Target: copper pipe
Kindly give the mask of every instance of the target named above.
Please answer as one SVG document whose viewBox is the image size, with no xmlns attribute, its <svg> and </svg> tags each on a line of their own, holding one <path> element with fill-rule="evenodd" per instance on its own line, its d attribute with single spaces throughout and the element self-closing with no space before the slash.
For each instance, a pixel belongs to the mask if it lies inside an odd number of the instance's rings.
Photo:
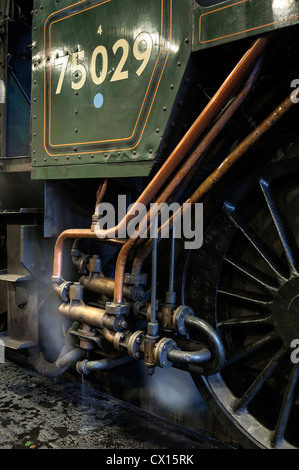
<svg viewBox="0 0 299 470">
<path fill-rule="evenodd" d="M 287 113 L 295 103 L 293 92 L 293 93 L 284 100 L 264 121 L 243 140 L 224 160 L 198 188 L 186 202 L 193 205 L 203 199 L 207 194 L 222 178 L 240 158 L 245 153 L 270 129 L 277 123 L 277 121 Z M 133 266 L 132 273 L 136 275 L 141 272 L 144 261 L 151 252 L 152 248 L 152 240 L 148 240 L 134 261 Z M 165 225 L 159 228 L 158 235 L 158 241 L 162 240 L 161 234 L 166 226 L 170 228 L 176 215 L 175 213 Z M 179 210 L 181 216 L 183 207 L 182 205 Z"/>
<path fill-rule="evenodd" d="M 52 277 L 53 282 L 61 282 L 63 263 L 63 251 L 66 240 L 71 239 L 95 239 L 99 240 L 96 233 L 91 231 L 90 229 L 69 229 L 61 233 L 56 242 L 54 252 L 53 276 Z M 111 238 L 104 241 L 114 245 L 121 246 L 124 244 L 124 240 L 120 239 L 114 239 Z"/>
<path fill-rule="evenodd" d="M 123 297 L 124 278 L 127 259 L 129 254 L 136 242 L 138 238 L 130 238 L 124 245 L 121 249 L 117 259 L 116 266 L 115 274 L 114 297 L 114 302 L 118 303 L 122 303 Z"/>
<path fill-rule="evenodd" d="M 245 54 L 204 109 L 154 177 L 127 214 L 117 226 L 103 231 L 102 235 L 110 240 L 108 236 L 116 236 L 121 229 L 126 227 L 128 222 L 135 216 L 137 204 L 141 203 L 147 206 L 182 160 L 187 153 L 207 127 L 217 115 L 242 80 L 247 74 L 253 66 L 257 59 L 263 52 L 268 44 L 268 40 L 265 36 L 256 40 L 251 47 Z M 72 235 L 74 231 L 73 229 L 63 232 L 58 239 L 55 248 L 53 274 L 53 280 L 61 278 L 62 272 L 63 249 L 66 238 L 95 238 L 98 236 L 91 231 L 81 230 L 76 230 L 76 236 Z M 116 286 L 119 290 L 119 282 L 116 280 Z"/>
<path fill-rule="evenodd" d="M 127 227 L 127 223 L 134 217 L 138 208 L 137 204 L 141 203 L 146 206 L 148 205 L 182 160 L 198 139 L 221 110 L 242 80 L 243 80 L 252 68 L 261 54 L 263 53 L 268 43 L 268 39 L 264 36 L 255 41 L 251 47 L 245 54 L 201 113 L 162 166 L 137 200 L 131 209 L 117 226 L 106 230 L 101 230 L 101 237 L 117 236 L 119 232 Z"/>
<path fill-rule="evenodd" d="M 97 207 L 102 201 L 106 192 L 108 184 L 108 179 L 105 179 L 103 183 L 100 185 L 96 194 L 96 199 L 95 212 L 97 208 Z"/>
<path fill-rule="evenodd" d="M 186 202 L 193 204 L 203 199 L 206 195 L 220 180 L 240 158 L 245 153 L 269 130 L 291 109 L 294 104 L 291 94 L 254 130 L 236 147 L 212 173 L 198 188 Z"/>
<path fill-rule="evenodd" d="M 168 200 L 186 176 L 207 150 L 227 123 L 236 112 L 248 96 L 255 82 L 261 67 L 261 60 L 258 61 L 244 87 L 227 109 L 216 122 L 209 132 L 202 140 L 197 147 L 191 154 L 155 202 L 159 204 Z M 115 280 L 114 301 L 120 303 L 122 302 L 123 288 L 123 282 L 127 258 L 130 252 L 133 248 L 137 240 L 130 238 L 122 248 L 117 259 Z M 150 211 L 148 211 L 146 225 L 147 227 L 150 220 Z M 134 272 L 134 265 L 133 267 L 133 274 Z"/>
<path fill-rule="evenodd" d="M 262 61 L 260 57 L 251 74 L 245 84 L 243 89 L 239 93 L 233 101 L 216 122 L 208 133 L 201 141 L 195 150 L 194 150 L 180 169 L 172 179 L 168 185 L 155 202 L 157 205 L 167 201 L 178 187 L 194 166 L 200 159 L 208 149 L 225 126 L 230 120 L 247 98 L 254 85 L 261 68 Z M 147 212 L 147 225 L 150 220 L 150 211 Z M 150 225 L 147 230 L 149 231 Z"/>
</svg>

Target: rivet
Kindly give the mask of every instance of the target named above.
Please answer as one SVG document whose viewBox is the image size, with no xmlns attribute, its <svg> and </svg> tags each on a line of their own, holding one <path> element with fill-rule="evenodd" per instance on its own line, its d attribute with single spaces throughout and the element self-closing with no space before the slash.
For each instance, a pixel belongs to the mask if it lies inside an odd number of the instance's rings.
<svg viewBox="0 0 299 470">
<path fill-rule="evenodd" d="M 73 149 L 76 153 L 77 149 L 75 146 Z"/>
<path fill-rule="evenodd" d="M 156 130 L 156 133 L 159 133 L 160 131 L 160 129 L 158 127 Z"/>
<path fill-rule="evenodd" d="M 168 110 L 167 109 L 166 107 L 163 107 L 163 110 L 164 112 Z"/>
<path fill-rule="evenodd" d="M 34 159 L 33 162 L 36 163 L 36 159 Z"/>
<path fill-rule="evenodd" d="M 78 110 L 75 110 L 75 114 L 77 115 L 78 114 Z"/>
<path fill-rule="evenodd" d="M 47 160 L 47 158 L 44 158 L 45 163 Z"/>
<path fill-rule="evenodd" d="M 59 160 L 57 159 L 59 158 L 55 157 L 55 161 Z"/>
<path fill-rule="evenodd" d="M 94 158 L 94 154 L 91 154 L 91 158 Z"/>
<path fill-rule="evenodd" d="M 170 89 L 173 89 L 174 87 L 174 85 L 172 83 L 170 86 Z"/>
<path fill-rule="evenodd" d="M 153 152 L 153 150 L 151 149 L 149 149 L 149 153 L 152 154 Z"/>
<path fill-rule="evenodd" d="M 133 154 L 136 155 L 136 150 L 133 150 Z"/>
<path fill-rule="evenodd" d="M 78 129 L 75 129 L 75 133 L 79 132 L 78 131 Z"/>
<path fill-rule="evenodd" d="M 179 68 L 181 66 L 181 62 L 178 62 L 177 65 Z"/>
</svg>

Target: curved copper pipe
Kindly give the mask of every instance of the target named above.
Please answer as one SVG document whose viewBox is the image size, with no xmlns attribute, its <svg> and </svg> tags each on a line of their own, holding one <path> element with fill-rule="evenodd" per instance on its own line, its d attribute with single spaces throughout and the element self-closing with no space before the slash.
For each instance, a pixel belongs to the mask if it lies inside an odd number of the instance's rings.
<svg viewBox="0 0 299 470">
<path fill-rule="evenodd" d="M 179 164 L 187 153 L 207 127 L 217 115 L 237 87 L 240 82 L 247 74 L 253 66 L 257 59 L 265 49 L 268 43 L 268 39 L 265 36 L 256 40 L 251 47 L 245 54 L 201 113 L 182 139 L 145 189 L 131 209 L 117 226 L 94 234 L 90 231 L 84 230 L 76 230 L 76 236 L 72 235 L 73 230 L 68 230 L 62 233 L 58 239 L 55 248 L 54 257 L 53 278 L 60 278 L 62 274 L 63 249 L 66 238 L 96 238 L 98 233 L 102 239 L 110 240 L 109 235 L 115 237 L 122 228 L 126 228 L 127 224 L 134 216 L 138 207 L 137 204 L 141 203 L 147 206 Z M 115 286 L 119 286 L 118 281 Z"/>
<path fill-rule="evenodd" d="M 138 204 L 142 203 L 147 206 L 176 168 L 207 127 L 217 115 L 240 83 L 252 68 L 261 54 L 265 49 L 269 40 L 265 37 L 261 37 L 256 40 L 251 47 L 245 54 L 201 113 L 162 166 L 137 200 L 130 210 L 117 226 L 109 229 L 98 232 L 101 238 L 112 236 L 117 236 L 119 231 L 125 229 L 128 223 L 135 215 L 138 208 Z"/>
<path fill-rule="evenodd" d="M 286 114 L 295 103 L 293 92 L 255 129 L 229 154 L 224 160 L 198 188 L 186 202 L 193 205 L 203 199 L 207 194 L 221 179 L 249 148 L 253 146 L 261 137 L 265 133 L 274 126 L 279 119 Z M 152 250 L 152 241 L 150 238 L 146 243 L 137 256 L 134 261 L 132 273 L 136 275 L 141 273 L 142 267 L 145 260 Z M 165 228 L 171 227 L 176 214 L 174 214 L 169 221 L 159 228 L 158 235 L 158 241 L 162 240 L 161 234 Z M 182 210 L 183 206 L 181 206 L 178 212 L 182 215 Z"/>
<path fill-rule="evenodd" d="M 99 239 L 96 233 L 91 231 L 91 229 L 68 229 L 61 233 L 58 238 L 55 245 L 54 254 L 53 274 L 52 278 L 53 282 L 61 282 L 63 262 L 63 251 L 66 240 L 71 239 Z M 105 240 L 106 243 L 109 243 L 114 245 L 121 246 L 124 244 L 124 240 L 120 239 L 114 239 L 110 238 Z"/>
<path fill-rule="evenodd" d="M 167 201 L 185 177 L 206 151 L 213 142 L 223 128 L 232 117 L 247 97 L 251 91 L 261 67 L 261 60 L 259 60 L 253 70 L 245 85 L 241 91 L 218 120 L 196 148 L 191 154 L 176 174 L 168 185 L 155 202 L 159 204 Z M 114 301 L 118 303 L 122 303 L 123 289 L 123 283 L 127 258 L 129 253 L 133 248 L 137 240 L 130 238 L 122 248 L 117 259 L 115 280 Z M 135 269 L 135 265 L 139 266 L 138 256 L 133 265 L 133 274 L 140 274 L 140 268 Z M 147 227 L 150 220 L 150 211 L 147 212 Z"/>
</svg>

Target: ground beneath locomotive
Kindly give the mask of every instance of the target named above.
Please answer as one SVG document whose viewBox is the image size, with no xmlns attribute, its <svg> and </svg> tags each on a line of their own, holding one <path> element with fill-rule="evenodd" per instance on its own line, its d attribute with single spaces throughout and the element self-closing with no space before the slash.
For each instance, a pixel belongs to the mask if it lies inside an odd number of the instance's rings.
<svg viewBox="0 0 299 470">
<path fill-rule="evenodd" d="M 27 368 L 6 360 L 0 367 L 1 374 L 0 393 L 0 449 L 186 449 L 213 449 L 230 447 L 153 415 L 89 387 L 82 383 L 71 381 L 63 377 L 52 379 L 45 378 Z"/>
</svg>

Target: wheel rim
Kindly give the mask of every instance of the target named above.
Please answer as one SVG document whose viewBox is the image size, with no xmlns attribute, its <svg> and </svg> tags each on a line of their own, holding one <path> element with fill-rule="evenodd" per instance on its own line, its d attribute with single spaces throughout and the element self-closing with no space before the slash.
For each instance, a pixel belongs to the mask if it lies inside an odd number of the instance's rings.
<svg viewBox="0 0 299 470">
<path fill-rule="evenodd" d="M 292 341 L 299 338 L 299 259 L 298 254 L 299 224 L 297 218 L 299 211 L 299 158 L 292 158 L 272 165 L 244 181 L 227 197 L 222 210 L 208 228 L 202 249 L 189 258 L 185 288 L 185 300 L 199 316 L 212 323 L 220 335 L 226 350 L 227 358 L 226 365 L 220 373 L 199 379 L 193 374 L 196 385 L 203 381 L 206 388 L 224 414 L 244 436 L 255 445 L 266 448 L 299 448 L 299 440 L 297 435 L 299 399 L 298 390 L 299 366 L 291 361 Z"/>
</svg>

